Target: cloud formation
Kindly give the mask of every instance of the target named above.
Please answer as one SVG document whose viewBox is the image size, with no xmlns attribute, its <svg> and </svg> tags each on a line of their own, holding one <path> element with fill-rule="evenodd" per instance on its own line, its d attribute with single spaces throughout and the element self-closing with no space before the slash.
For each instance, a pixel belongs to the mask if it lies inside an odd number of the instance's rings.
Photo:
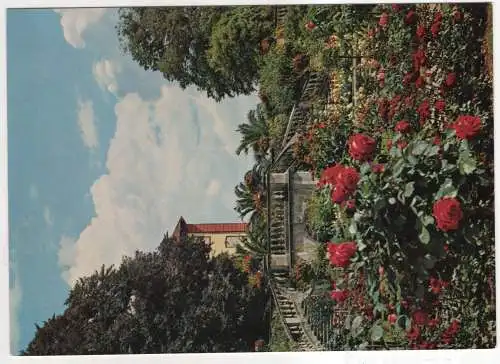
<svg viewBox="0 0 500 364">
<path fill-rule="evenodd" d="M 121 71 L 121 67 L 119 63 L 106 59 L 94 63 L 93 68 L 93 74 L 95 79 L 100 87 L 110 92 L 111 93 L 116 94 L 118 90 L 117 76 Z"/>
<path fill-rule="evenodd" d="M 96 214 L 74 243 L 66 237 L 61 240 L 59 258 L 64 271 L 63 277 L 71 286 L 81 276 L 91 274 L 103 264 L 119 264 L 123 255 L 131 255 L 136 250 L 152 250 L 158 245 L 166 230 L 170 230 L 181 215 L 194 222 L 236 221 L 238 217 L 233 210 L 234 200 L 233 190 L 248 166 L 235 156 L 233 148 L 239 139 L 234 130 L 246 114 L 256 103 L 256 97 L 246 97 L 228 100 L 215 105 L 195 92 L 185 92 L 177 87 L 164 86 L 158 99 L 146 102 L 137 94 L 128 94 L 115 105 L 116 131 L 110 143 L 106 164 L 108 172 L 95 181 L 90 190 Z M 216 198 L 208 198 L 207 194 L 213 196 L 219 193 Z"/>
<path fill-rule="evenodd" d="M 86 101 L 78 100 L 78 117 L 77 119 L 79 128 L 80 128 L 82 139 L 84 143 L 87 147 L 92 149 L 98 147 L 98 140 L 94 117 L 93 105 L 92 101 Z"/>
<path fill-rule="evenodd" d="M 66 9 L 55 9 L 54 11 L 60 15 L 60 22 L 62 27 L 65 40 L 71 45 L 76 48 L 85 48 L 85 42 L 82 36 L 86 29 L 91 25 L 98 22 L 100 20 L 107 10 L 106 8 L 68 8 Z"/>
</svg>

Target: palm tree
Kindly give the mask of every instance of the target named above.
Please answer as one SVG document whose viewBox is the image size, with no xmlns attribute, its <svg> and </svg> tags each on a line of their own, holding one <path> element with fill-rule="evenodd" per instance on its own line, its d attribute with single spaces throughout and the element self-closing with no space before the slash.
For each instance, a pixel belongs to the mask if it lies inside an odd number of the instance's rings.
<svg viewBox="0 0 500 364">
<path fill-rule="evenodd" d="M 250 255 L 257 259 L 262 259 L 268 254 L 267 239 L 266 223 L 264 215 L 260 215 L 258 218 L 254 219 L 253 223 L 248 226 L 250 226 L 246 237 L 243 238 L 241 244 L 237 245 L 236 249 L 236 253 L 241 256 Z"/>
<path fill-rule="evenodd" d="M 267 119 L 268 116 L 264 104 L 259 104 L 255 110 L 249 110 L 247 117 L 247 122 L 239 125 L 236 131 L 241 132 L 241 137 L 240 144 L 236 150 L 236 154 L 239 155 L 243 152 L 247 155 L 250 149 L 254 152 L 255 158 L 258 161 L 263 158 L 268 154 L 270 141 L 269 130 Z"/>
</svg>

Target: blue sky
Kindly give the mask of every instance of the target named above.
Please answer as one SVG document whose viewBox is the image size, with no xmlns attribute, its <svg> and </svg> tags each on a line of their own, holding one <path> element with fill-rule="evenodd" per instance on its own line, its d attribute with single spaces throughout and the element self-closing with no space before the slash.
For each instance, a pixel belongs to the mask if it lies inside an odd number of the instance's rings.
<svg viewBox="0 0 500 364">
<path fill-rule="evenodd" d="M 193 89 L 183 90 L 162 80 L 160 74 L 143 71 L 128 57 L 121 54 L 115 34 L 116 11 L 112 9 L 27 10 L 20 9 L 7 12 L 8 182 L 9 186 L 11 349 L 14 354 L 26 346 L 33 337 L 35 324 L 61 312 L 69 287 L 78 277 L 91 273 L 102 264 L 114 264 L 137 249 L 150 250 L 157 246 L 166 230 L 172 230 L 179 215 L 193 222 L 235 221 L 233 188 L 250 165 L 252 160 L 233 155 L 240 138 L 234 130 L 245 118 L 246 112 L 257 104 L 256 96 L 235 98 L 218 104 Z"/>
</svg>

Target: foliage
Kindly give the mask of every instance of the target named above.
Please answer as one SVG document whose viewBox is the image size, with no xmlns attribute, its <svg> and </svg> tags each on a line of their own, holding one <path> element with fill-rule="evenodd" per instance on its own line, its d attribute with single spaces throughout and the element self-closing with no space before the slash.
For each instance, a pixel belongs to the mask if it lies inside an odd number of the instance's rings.
<svg viewBox="0 0 500 364">
<path fill-rule="evenodd" d="M 210 249 L 200 239 L 177 241 L 165 238 L 157 249 L 150 253 L 137 252 L 133 258 L 125 258 L 118 268 L 111 267 L 79 280 L 71 291 L 66 302 L 67 307 L 62 315 L 52 317 L 37 328 L 35 336 L 22 355 L 71 355 L 145 353 L 210 352 L 250 351 L 255 340 L 266 333 L 267 289 L 263 283 L 259 289 L 248 285 L 248 274 L 239 271 L 227 254 L 210 258 Z"/>
<path fill-rule="evenodd" d="M 167 81 L 177 81 L 182 88 L 193 85 L 218 101 L 226 97 L 231 97 L 243 94 L 249 94 L 254 91 L 257 79 L 258 57 L 253 56 L 248 58 L 249 54 L 255 55 L 255 49 L 258 49 L 258 40 L 269 37 L 271 12 L 270 7 L 258 6 L 251 7 L 206 6 L 202 7 L 157 7 L 127 8 L 120 9 L 117 30 L 122 49 L 132 57 L 144 70 L 160 71 Z"/>
<path fill-rule="evenodd" d="M 243 152 L 247 155 L 250 148 L 252 150 L 257 161 L 258 161 L 266 156 L 269 150 L 269 136 L 268 115 L 264 104 L 259 104 L 255 110 L 249 110 L 247 117 L 247 122 L 239 125 L 236 131 L 241 134 L 241 139 L 240 144 L 236 150 L 236 154 L 239 155 Z"/>
<path fill-rule="evenodd" d="M 272 333 L 269 345 L 268 346 L 268 351 L 275 352 L 286 352 L 295 351 L 295 346 L 293 342 L 289 340 L 286 334 L 285 328 L 284 328 L 282 323 L 277 314 L 273 314 L 271 324 L 271 331 Z"/>
</svg>

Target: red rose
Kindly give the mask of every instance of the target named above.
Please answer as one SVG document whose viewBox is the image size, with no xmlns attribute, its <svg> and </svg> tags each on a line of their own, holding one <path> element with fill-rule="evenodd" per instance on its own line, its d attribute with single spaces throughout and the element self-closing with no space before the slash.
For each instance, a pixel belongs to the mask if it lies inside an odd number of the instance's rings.
<svg viewBox="0 0 500 364">
<path fill-rule="evenodd" d="M 448 287 L 449 283 L 442 280 L 431 277 L 429 281 L 429 285 L 431 289 L 431 291 L 435 294 L 439 294 L 443 288 L 444 288 Z"/>
<path fill-rule="evenodd" d="M 401 6 L 398 4 L 391 4 L 391 7 L 393 11 L 397 13 L 398 12 L 401 10 Z"/>
<path fill-rule="evenodd" d="M 434 22 L 439 22 L 441 21 L 443 17 L 442 12 L 438 11 L 438 13 L 437 11 L 434 18 Z"/>
<path fill-rule="evenodd" d="M 342 186 L 348 193 L 352 193 L 355 191 L 360 178 L 360 176 L 358 172 L 355 168 L 351 167 L 344 167 L 339 173 L 336 181 L 337 187 Z"/>
<path fill-rule="evenodd" d="M 428 319 L 428 314 L 425 312 L 421 310 L 418 310 L 414 312 L 412 317 L 415 324 L 421 326 L 426 324 Z"/>
<path fill-rule="evenodd" d="M 382 164 L 374 164 L 372 167 L 372 172 L 377 173 L 382 173 L 384 170 L 384 165 Z"/>
<path fill-rule="evenodd" d="M 348 298 L 349 292 L 348 290 L 335 290 L 331 292 L 331 298 L 337 302 L 339 303 L 344 301 Z"/>
<path fill-rule="evenodd" d="M 434 38 L 436 38 L 438 35 L 440 30 L 441 24 L 441 22 L 439 21 L 437 21 L 433 23 L 430 30 Z"/>
<path fill-rule="evenodd" d="M 354 160 L 363 161 L 369 159 L 372 155 L 376 147 L 376 143 L 375 139 L 363 134 L 355 134 L 349 138 L 348 145 L 349 149 L 349 153 Z"/>
<path fill-rule="evenodd" d="M 339 164 L 336 164 L 325 169 L 322 173 L 319 181 L 319 185 L 322 186 L 327 185 L 325 184 L 330 184 L 334 185 L 336 180 L 339 173 L 339 172 L 345 167 Z"/>
<path fill-rule="evenodd" d="M 429 101 L 426 99 L 421 103 L 417 109 L 417 111 L 419 115 L 419 121 L 421 125 L 423 125 L 430 115 L 430 108 Z"/>
<path fill-rule="evenodd" d="M 389 16 L 388 14 L 384 12 L 381 16 L 379 21 L 379 25 L 383 28 L 385 28 L 387 25 L 389 20 Z"/>
<path fill-rule="evenodd" d="M 417 26 L 416 34 L 417 36 L 420 40 L 424 38 L 425 34 L 425 27 L 421 24 Z"/>
<path fill-rule="evenodd" d="M 316 28 L 316 24 L 312 21 L 309 21 L 306 25 L 306 29 L 310 31 L 311 31 Z"/>
<path fill-rule="evenodd" d="M 419 71 L 421 66 L 425 65 L 427 59 L 424 51 L 422 48 L 420 48 L 415 52 L 413 53 L 412 57 L 413 61 L 414 71 L 417 72 Z"/>
<path fill-rule="evenodd" d="M 454 123 L 449 127 L 455 129 L 457 137 L 460 139 L 470 139 L 477 135 L 481 128 L 481 122 L 480 118 L 475 116 L 469 115 L 460 115 Z"/>
<path fill-rule="evenodd" d="M 401 140 L 402 141 L 398 141 L 397 145 L 400 150 L 401 148 L 401 150 L 407 147 L 408 143 L 407 141 Z"/>
<path fill-rule="evenodd" d="M 440 230 L 445 231 L 445 232 L 458 229 L 459 223 L 463 216 L 460 203 L 456 198 L 449 197 L 445 197 L 435 202 L 433 208 L 433 216 L 435 217 L 437 226 Z"/>
<path fill-rule="evenodd" d="M 415 15 L 415 11 L 413 10 L 411 10 L 406 14 L 405 19 L 405 23 L 409 25 L 414 23 L 416 17 Z"/>
<path fill-rule="evenodd" d="M 403 78 L 403 85 L 407 85 L 412 81 L 413 75 L 411 72 L 409 72 L 405 74 Z"/>
<path fill-rule="evenodd" d="M 436 110 L 436 111 L 441 112 L 445 109 L 446 104 L 444 100 L 440 99 L 436 101 L 434 106 Z"/>
<path fill-rule="evenodd" d="M 390 314 L 389 313 L 388 318 L 389 323 L 393 324 L 396 323 L 397 319 L 397 315 L 395 314 Z"/>
<path fill-rule="evenodd" d="M 339 185 L 340 186 L 335 186 L 331 191 L 331 198 L 332 202 L 337 203 L 341 203 L 345 201 L 349 195 L 349 193 L 343 186 Z"/>
<path fill-rule="evenodd" d="M 446 86 L 450 87 L 454 85 L 456 81 L 456 74 L 452 72 L 450 72 L 449 74 L 448 72 L 445 82 Z"/>
<path fill-rule="evenodd" d="M 367 35 L 371 38 L 375 35 L 375 31 L 373 29 L 369 29 L 367 33 Z"/>
<path fill-rule="evenodd" d="M 395 127 L 395 131 L 402 133 L 406 133 L 410 131 L 411 127 L 410 123 L 405 120 L 402 120 L 397 123 Z"/>
<path fill-rule="evenodd" d="M 440 146 L 441 144 L 441 139 L 439 135 L 436 135 L 433 140 L 433 144 L 437 146 Z"/>
<path fill-rule="evenodd" d="M 357 244 L 353 241 L 349 242 L 345 242 L 338 244 L 332 243 L 328 243 L 327 247 L 329 255 L 329 260 L 332 265 L 344 268 L 348 266 L 352 257 L 355 253 L 357 249 Z"/>
<path fill-rule="evenodd" d="M 421 76 L 419 76 L 415 82 L 415 87 L 416 85 L 417 89 L 419 89 L 423 87 L 425 83 L 424 78 Z"/>
<path fill-rule="evenodd" d="M 409 341 L 414 341 L 418 339 L 420 335 L 420 331 L 418 327 L 414 326 L 415 327 L 412 327 L 410 331 L 407 333 L 407 337 Z"/>
</svg>

